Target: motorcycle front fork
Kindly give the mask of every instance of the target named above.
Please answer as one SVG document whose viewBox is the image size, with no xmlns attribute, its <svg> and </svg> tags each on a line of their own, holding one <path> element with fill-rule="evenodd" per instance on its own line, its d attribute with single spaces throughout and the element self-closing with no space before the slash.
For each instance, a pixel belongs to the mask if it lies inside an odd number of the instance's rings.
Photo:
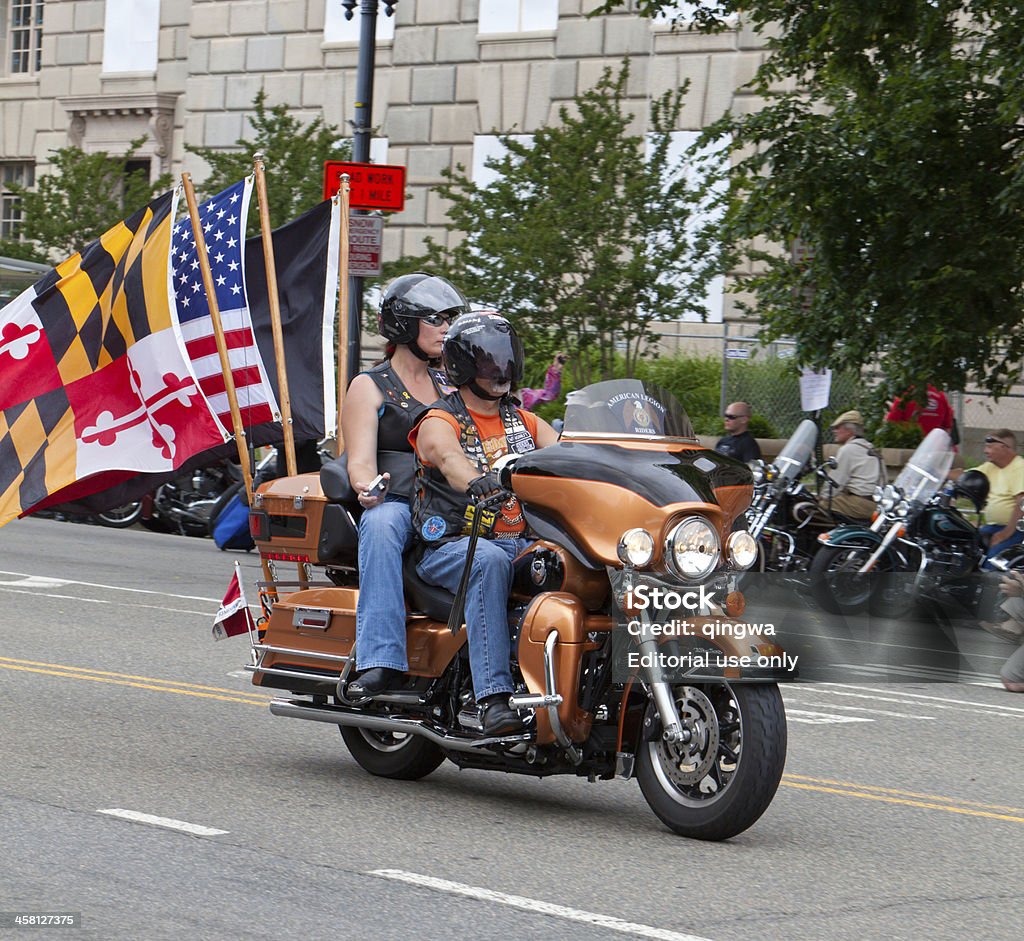
<svg viewBox="0 0 1024 941">
<path fill-rule="evenodd" d="M 640 610 L 638 619 L 641 625 L 638 637 L 638 644 L 648 685 L 662 726 L 662 737 L 666 742 L 674 744 L 687 744 L 693 736 L 689 729 L 685 728 L 680 720 L 671 684 L 664 680 L 658 657 L 659 645 L 650 630 L 651 619 L 647 610 Z"/>
</svg>

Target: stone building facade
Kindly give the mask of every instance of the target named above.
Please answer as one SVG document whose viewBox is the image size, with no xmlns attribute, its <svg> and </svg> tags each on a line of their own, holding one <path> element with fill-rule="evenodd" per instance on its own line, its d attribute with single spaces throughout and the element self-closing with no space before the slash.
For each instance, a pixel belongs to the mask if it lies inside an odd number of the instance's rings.
<svg viewBox="0 0 1024 941">
<path fill-rule="evenodd" d="M 183 145 L 229 148 L 245 134 L 254 94 L 265 89 L 269 104 L 286 103 L 300 119 L 318 118 L 347 129 L 355 104 L 359 9 L 347 27 L 337 0 L 0 0 L 0 219 L 7 235 L 16 223 L 17 205 L 2 189 L 4 180 L 30 181 L 46 171 L 50 150 L 73 143 L 88 151 L 124 152 L 130 139 L 146 136 L 140 155 L 152 173 L 188 171 L 201 181 L 207 169 Z M 558 109 L 595 83 L 604 68 L 631 58 L 630 96 L 638 130 L 644 130 L 649 99 L 689 79 L 690 89 L 678 130 L 694 132 L 729 108 L 750 107 L 736 91 L 752 77 L 765 55 L 758 38 L 741 26 L 714 36 L 676 31 L 627 11 L 588 19 L 594 0 L 399 0 L 390 21 L 380 8 L 372 122 L 388 147 L 375 149 L 377 159 L 407 166 L 409 194 L 406 210 L 385 228 L 385 258 L 420 250 L 425 234 L 441 237 L 447 208 L 432 189 L 446 166 L 481 164 L 481 149 L 496 131 L 528 134 L 558 118 Z"/>
</svg>

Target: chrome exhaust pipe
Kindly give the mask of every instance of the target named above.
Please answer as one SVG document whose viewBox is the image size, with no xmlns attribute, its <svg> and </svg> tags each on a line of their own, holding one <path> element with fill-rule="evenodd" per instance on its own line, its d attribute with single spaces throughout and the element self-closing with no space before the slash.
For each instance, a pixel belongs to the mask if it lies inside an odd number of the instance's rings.
<svg viewBox="0 0 1024 941">
<path fill-rule="evenodd" d="M 483 738 L 458 735 L 431 721 L 406 717 L 372 715 L 337 706 L 321 705 L 299 700 L 273 699 L 270 704 L 270 710 L 273 715 L 317 721 L 342 726 L 356 727 L 399 734 L 410 734 L 424 737 L 446 750 L 468 752 L 476 752 L 500 744 L 530 742 L 531 734 Z"/>
</svg>

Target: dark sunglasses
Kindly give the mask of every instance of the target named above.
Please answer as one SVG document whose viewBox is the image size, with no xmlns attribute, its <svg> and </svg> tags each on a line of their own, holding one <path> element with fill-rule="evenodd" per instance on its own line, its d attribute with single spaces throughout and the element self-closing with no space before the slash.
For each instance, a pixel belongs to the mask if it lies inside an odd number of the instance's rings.
<svg viewBox="0 0 1024 941">
<path fill-rule="evenodd" d="M 453 319 L 453 315 L 440 313 L 433 313 L 421 318 L 422 322 L 432 327 L 438 327 L 444 324 L 450 325 Z"/>
<path fill-rule="evenodd" d="M 983 439 L 985 444 L 990 444 L 997 443 L 1002 444 L 1005 446 L 1010 447 L 1010 445 L 1006 442 L 1001 439 L 991 436 L 987 436 Z"/>
<path fill-rule="evenodd" d="M 746 417 L 748 416 L 742 415 L 733 415 L 727 413 L 723 415 L 723 420 L 735 420 Z"/>
</svg>

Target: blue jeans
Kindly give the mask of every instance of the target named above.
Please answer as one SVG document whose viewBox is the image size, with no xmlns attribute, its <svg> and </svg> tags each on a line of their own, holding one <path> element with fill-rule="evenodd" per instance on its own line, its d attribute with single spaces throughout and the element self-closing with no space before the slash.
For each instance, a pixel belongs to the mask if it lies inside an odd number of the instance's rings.
<svg viewBox="0 0 1024 941">
<path fill-rule="evenodd" d="M 363 512 L 359 522 L 359 554 L 360 587 L 357 606 L 356 633 L 356 652 L 358 669 L 363 670 L 378 667 L 386 667 L 404 672 L 408 671 L 406 636 L 406 612 L 403 587 L 402 566 L 403 554 L 411 539 L 412 529 L 410 508 L 407 499 L 389 496 L 385 502 Z"/>
<path fill-rule="evenodd" d="M 1024 533 L 1015 530 L 1010 537 L 996 544 L 991 544 L 986 552 L 985 558 L 982 564 L 981 568 L 988 571 L 992 570 L 989 560 L 1003 550 L 1012 546 L 1020 544 L 1024 541 Z M 980 532 L 994 535 L 1005 527 L 999 524 L 987 524 L 980 527 Z"/>
<path fill-rule="evenodd" d="M 465 618 L 469 644 L 470 663 L 476 700 L 498 693 L 510 693 L 514 689 L 510 666 L 510 635 L 507 607 L 513 576 L 512 560 L 529 544 L 525 539 L 493 540 L 481 538 L 477 544 L 466 595 Z M 426 551 L 416 570 L 425 581 L 456 592 L 464 568 L 469 538 L 465 537 Z"/>
</svg>

